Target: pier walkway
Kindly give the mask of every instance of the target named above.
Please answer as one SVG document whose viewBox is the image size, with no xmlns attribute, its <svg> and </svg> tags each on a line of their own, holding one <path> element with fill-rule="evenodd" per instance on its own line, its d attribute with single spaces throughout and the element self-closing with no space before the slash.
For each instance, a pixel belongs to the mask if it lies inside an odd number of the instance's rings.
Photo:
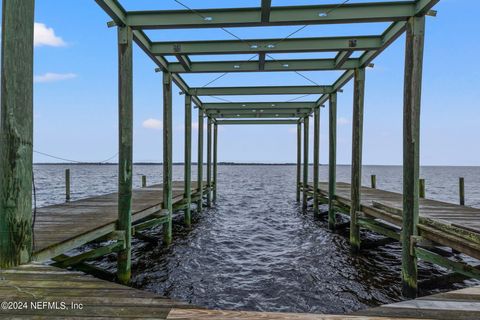
<svg viewBox="0 0 480 320">
<path fill-rule="evenodd" d="M 43 261 L 56 257 L 70 250 L 81 246 L 89 242 L 109 235 L 115 232 L 118 219 L 118 193 L 109 194 L 43 207 L 36 210 L 34 229 L 34 246 L 33 261 Z M 163 189 L 161 184 L 144 188 L 134 189 L 132 197 L 132 221 L 133 225 L 143 219 L 153 216 L 157 219 L 157 224 L 161 223 L 161 218 L 168 219 L 168 215 L 162 216 L 161 212 L 163 201 Z M 173 201 L 174 209 L 180 209 L 184 203 L 184 182 L 173 182 Z M 196 182 L 192 182 L 192 199 L 199 198 Z"/>
<path fill-rule="evenodd" d="M 387 305 L 361 311 L 351 315 L 330 315 L 308 314 L 251 312 L 241 311 L 209 310 L 140 290 L 98 279 L 80 272 L 70 271 L 40 264 L 27 264 L 6 270 L 0 270 L 0 301 L 5 303 L 0 310 L 0 318 L 5 319 L 11 318 L 20 319 L 42 318 L 57 319 L 73 318 L 92 319 L 108 318 L 151 319 L 210 319 L 214 320 L 227 319 L 270 319 L 325 320 L 356 319 L 372 320 L 391 319 L 480 319 L 480 286 Z M 17 306 L 13 309 L 8 307 L 8 302 L 16 302 Z M 45 305 L 48 301 L 53 304 L 49 306 Z"/>
<path fill-rule="evenodd" d="M 417 257 L 458 272 L 468 277 L 480 279 L 480 273 L 477 268 L 445 258 L 437 249 L 446 247 L 474 258 L 480 259 L 480 209 L 433 200 L 421 198 L 419 202 L 419 222 L 418 226 L 419 234 L 414 240 L 414 250 Z M 357 224 L 361 227 L 379 233 L 387 237 L 399 240 L 401 235 L 403 198 L 401 194 L 362 186 L 360 190 L 360 207 Z M 351 194 L 350 184 L 339 182 L 336 186 L 335 194 L 333 201 L 335 212 L 350 214 Z M 319 183 L 319 203 L 329 203 L 328 183 Z M 308 193 L 313 195 L 313 186 L 309 184 Z"/>
</svg>

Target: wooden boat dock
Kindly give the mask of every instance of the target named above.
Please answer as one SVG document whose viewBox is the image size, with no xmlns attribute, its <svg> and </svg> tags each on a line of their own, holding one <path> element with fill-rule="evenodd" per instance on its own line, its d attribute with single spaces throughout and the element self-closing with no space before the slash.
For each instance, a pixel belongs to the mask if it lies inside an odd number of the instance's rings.
<svg viewBox="0 0 480 320">
<path fill-rule="evenodd" d="M 34 226 L 34 247 L 33 260 L 38 261 L 44 261 L 58 256 L 94 240 L 109 237 L 114 240 L 117 220 L 118 220 L 118 192 L 44 207 L 37 209 Z M 132 219 L 133 229 L 138 231 L 144 227 L 150 227 L 166 222 L 169 218 L 168 214 L 162 214 L 163 196 L 162 184 L 132 190 Z M 173 206 L 176 211 L 185 207 L 183 182 L 173 182 Z M 192 199 L 198 200 L 200 196 L 197 190 L 197 182 L 192 182 Z"/>
<path fill-rule="evenodd" d="M 412 251 L 416 257 L 433 263 L 472 278 L 480 279 L 480 270 L 476 267 L 449 259 L 443 253 L 449 249 L 455 253 L 461 253 L 476 259 L 480 259 L 480 209 L 429 199 L 419 198 L 419 220 L 418 227 L 419 235 L 415 237 L 414 245 Z M 401 238 L 403 195 L 398 193 L 362 186 L 360 190 L 360 207 L 356 223 L 362 228 L 367 229 L 396 240 Z M 332 198 L 334 210 L 333 214 L 344 213 L 350 220 L 351 202 L 351 189 L 348 183 L 338 182 L 335 187 L 335 194 Z M 329 202 L 329 183 L 319 183 L 319 202 L 325 204 Z M 313 186 L 308 185 L 308 194 L 313 195 Z"/>
<path fill-rule="evenodd" d="M 253 312 L 218 310 L 208 310 L 154 294 L 98 279 L 80 272 L 71 271 L 40 264 L 28 264 L 5 270 L 0 270 L 0 302 L 4 303 L 0 309 L 0 318 L 5 319 L 45 318 L 54 319 L 74 318 L 89 319 L 112 318 L 145 319 L 175 319 L 179 320 L 198 319 L 222 320 L 227 319 L 272 319 L 325 320 L 356 319 L 370 320 L 393 319 L 455 319 L 459 320 L 480 318 L 480 287 L 469 288 L 398 303 L 361 311 L 351 315 L 331 315 Z"/>
</svg>

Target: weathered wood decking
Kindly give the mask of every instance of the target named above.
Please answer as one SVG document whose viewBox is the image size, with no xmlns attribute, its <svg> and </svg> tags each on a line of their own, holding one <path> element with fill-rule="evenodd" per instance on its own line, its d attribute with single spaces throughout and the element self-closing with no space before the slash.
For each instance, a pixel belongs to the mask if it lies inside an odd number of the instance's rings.
<svg viewBox="0 0 480 320">
<path fill-rule="evenodd" d="M 118 218 L 117 203 L 118 193 L 112 193 L 65 203 L 37 208 L 34 229 L 34 260 L 43 261 L 57 256 L 91 241 L 106 235 L 116 230 L 115 226 Z M 163 197 L 162 185 L 155 185 L 145 188 L 133 190 L 132 213 L 132 223 L 136 222 L 160 211 L 162 207 Z M 173 189 L 173 201 L 174 205 L 182 201 L 184 195 L 183 182 L 174 182 Z M 197 183 L 192 181 L 192 193 L 197 189 Z"/>
<path fill-rule="evenodd" d="M 22 307 L 8 309 L 8 304 L 0 310 L 0 318 L 5 319 L 44 318 L 55 319 L 76 318 L 89 319 L 110 318 L 149 319 L 175 319 L 179 320 L 198 319 L 276 319 L 321 320 L 360 319 L 368 320 L 393 319 L 480 319 L 480 287 L 469 288 L 365 310 L 349 315 L 330 315 L 306 314 L 250 312 L 242 311 L 208 310 L 154 294 L 98 279 L 80 272 L 69 271 L 40 264 L 29 264 L 6 270 L 0 270 L 0 301 L 21 303 Z M 36 310 L 31 303 L 56 303 L 56 307 L 39 304 Z M 66 308 L 61 308 L 63 302 Z"/>
<path fill-rule="evenodd" d="M 419 204 L 419 213 L 420 219 L 418 227 L 421 236 L 437 244 L 451 248 L 475 258 L 480 259 L 480 209 L 463 206 L 429 199 L 420 199 Z M 402 195 L 398 193 L 365 187 L 361 187 L 361 206 L 360 211 L 369 217 L 381 220 L 401 228 L 403 200 Z M 336 192 L 334 200 L 335 204 L 340 207 L 349 208 L 350 204 L 350 184 L 341 182 L 336 184 Z M 328 183 L 320 183 L 319 186 L 321 196 L 324 200 L 328 198 Z M 314 190 L 310 184 L 309 191 Z"/>
</svg>

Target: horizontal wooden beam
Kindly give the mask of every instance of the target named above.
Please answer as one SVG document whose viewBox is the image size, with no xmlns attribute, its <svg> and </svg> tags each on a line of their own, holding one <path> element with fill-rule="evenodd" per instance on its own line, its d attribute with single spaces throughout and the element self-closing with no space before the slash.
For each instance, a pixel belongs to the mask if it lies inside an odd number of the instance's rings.
<svg viewBox="0 0 480 320">
<path fill-rule="evenodd" d="M 314 109 L 314 102 L 237 102 L 231 103 L 204 103 L 203 107 L 206 112 L 210 110 L 262 110 L 260 109 L 267 110 L 292 109 Z"/>
<path fill-rule="evenodd" d="M 374 50 L 382 47 L 382 38 L 379 36 L 350 36 L 348 37 L 325 37 L 319 38 L 257 39 L 235 40 L 195 41 L 156 42 L 152 43 L 151 50 L 154 55 L 172 55 L 181 54 L 185 55 L 228 54 L 271 53 L 313 52 L 320 52 L 341 51 L 346 50 L 350 51 L 357 50 Z"/>
<path fill-rule="evenodd" d="M 280 119 L 288 118 L 292 118 L 296 119 L 307 116 L 309 112 L 285 112 L 271 113 L 273 112 L 263 113 L 258 112 L 256 113 L 240 113 L 230 114 L 232 113 L 209 114 L 210 117 L 217 119 L 240 119 L 273 118 L 282 118 Z"/>
<path fill-rule="evenodd" d="M 243 27 L 312 24 L 329 24 L 400 21 L 419 14 L 423 14 L 439 0 L 420 0 L 416 1 L 404 1 L 355 3 L 345 4 L 341 6 L 337 4 L 301 6 L 275 6 L 270 8 L 268 21 L 262 20 L 262 7 L 248 8 L 233 8 L 211 9 L 185 10 L 141 11 L 132 11 L 127 13 L 127 24 L 136 29 L 163 29 L 196 28 Z"/>
<path fill-rule="evenodd" d="M 254 109 L 241 108 L 237 109 L 211 109 L 206 112 L 207 116 L 215 116 L 220 114 L 227 115 L 247 114 L 252 115 L 265 113 L 274 114 L 281 114 L 302 113 L 309 113 L 311 110 L 311 108 L 301 108 L 297 109 L 293 108 L 280 108 L 276 109 L 272 108 L 262 109 Z"/>
<path fill-rule="evenodd" d="M 377 50 L 365 52 L 359 59 L 359 67 L 366 67 L 382 52 L 393 42 L 405 31 L 406 22 L 402 21 L 392 23 L 386 31 L 382 35 L 382 42 L 383 44 L 381 48 Z M 350 69 L 344 72 L 337 80 L 332 87 L 333 91 L 337 91 L 341 89 L 346 83 L 352 79 L 355 71 Z M 328 99 L 329 95 L 328 94 L 324 94 L 317 100 L 316 105 L 319 106 L 323 105 Z"/>
<path fill-rule="evenodd" d="M 274 125 L 272 124 L 281 125 L 298 124 L 298 120 L 287 120 L 281 119 L 275 120 L 277 119 L 273 119 L 271 120 L 218 120 L 215 122 L 219 125 Z"/>
<path fill-rule="evenodd" d="M 264 71 L 310 71 L 333 70 L 344 70 L 359 68 L 359 59 L 347 59 L 342 66 L 336 67 L 336 59 L 306 59 L 302 60 L 271 60 L 265 61 Z M 244 61 L 230 61 L 196 62 L 192 62 L 190 66 L 190 71 L 185 70 L 182 64 L 178 63 L 170 63 L 168 67 L 169 71 L 175 73 L 201 73 L 244 72 L 259 72 L 258 61 Z"/>
<path fill-rule="evenodd" d="M 240 95 L 278 95 L 301 94 L 327 94 L 332 92 L 332 86 L 264 86 L 262 87 L 214 87 L 194 88 L 190 88 L 189 93 L 190 95 L 205 96 Z"/>
<path fill-rule="evenodd" d="M 161 70 L 168 70 L 168 61 L 162 57 L 153 55 L 151 52 L 152 43 L 145 33 L 141 30 L 133 30 L 133 38 L 135 42 L 152 60 Z M 127 13 L 126 11 L 117 0 L 95 0 L 100 7 L 111 17 L 117 26 L 122 26 L 126 25 L 127 17 Z M 188 92 L 189 87 L 183 79 L 177 74 L 172 74 L 172 80 L 184 93 Z M 202 106 L 202 101 L 195 96 L 191 98 L 198 107 Z"/>
</svg>

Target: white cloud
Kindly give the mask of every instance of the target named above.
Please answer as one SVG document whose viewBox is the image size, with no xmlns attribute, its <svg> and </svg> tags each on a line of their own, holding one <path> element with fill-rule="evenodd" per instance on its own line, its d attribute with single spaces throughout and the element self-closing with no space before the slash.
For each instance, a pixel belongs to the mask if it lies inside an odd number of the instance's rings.
<svg viewBox="0 0 480 320">
<path fill-rule="evenodd" d="M 163 127 L 163 122 L 160 120 L 152 118 L 145 120 L 142 124 L 143 127 L 149 129 L 157 130 L 161 130 Z"/>
<path fill-rule="evenodd" d="M 73 73 L 67 73 L 63 74 L 55 73 L 46 73 L 42 75 L 36 75 L 34 78 L 34 82 L 37 83 L 43 83 L 54 82 L 72 79 L 77 77 L 77 75 Z"/>
<path fill-rule="evenodd" d="M 349 119 L 343 117 L 339 117 L 337 121 L 338 125 L 347 125 L 351 123 Z"/>
<path fill-rule="evenodd" d="M 50 46 L 57 47 L 66 46 L 66 44 L 62 38 L 57 36 L 53 28 L 50 28 L 45 25 L 46 24 L 35 22 L 34 27 L 34 47 L 45 46 Z"/>
</svg>

